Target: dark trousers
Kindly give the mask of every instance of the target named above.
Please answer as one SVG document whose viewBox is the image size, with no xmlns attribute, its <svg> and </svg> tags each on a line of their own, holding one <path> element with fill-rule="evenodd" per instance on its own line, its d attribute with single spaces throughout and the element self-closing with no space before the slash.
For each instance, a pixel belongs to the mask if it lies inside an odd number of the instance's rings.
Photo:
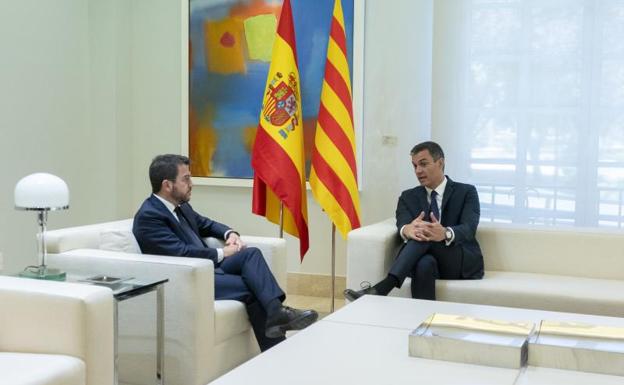
<svg viewBox="0 0 624 385">
<path fill-rule="evenodd" d="M 276 281 L 259 249 L 250 246 L 228 257 L 224 258 L 215 270 L 215 300 L 222 300 L 226 299 L 240 301 L 244 303 L 255 335 L 261 350 L 264 351 L 284 340 L 284 337 L 271 339 L 265 336 L 265 330 L 267 315 L 266 310 L 271 302 L 277 299 L 281 301 L 285 300 L 285 295 Z"/>
<path fill-rule="evenodd" d="M 447 247 L 444 242 L 422 242 L 413 240 L 409 240 L 400 250 L 389 272 L 389 274 L 397 278 L 400 287 L 407 276 L 411 277 L 411 292 L 413 298 L 435 300 L 435 280 L 440 278 L 443 279 L 460 279 L 462 270 L 463 250 L 454 243 Z"/>
</svg>

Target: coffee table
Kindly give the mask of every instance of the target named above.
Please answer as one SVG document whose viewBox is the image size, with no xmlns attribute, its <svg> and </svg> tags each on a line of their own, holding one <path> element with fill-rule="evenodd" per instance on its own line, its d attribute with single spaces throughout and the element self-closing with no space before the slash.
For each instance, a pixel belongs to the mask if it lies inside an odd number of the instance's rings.
<svg viewBox="0 0 624 385">
<path fill-rule="evenodd" d="M 607 385 L 624 384 L 624 377 L 536 367 L 529 367 L 519 370 L 415 358 L 408 355 L 408 333 L 434 312 L 461 314 L 492 319 L 538 321 L 542 319 L 568 320 L 624 327 L 624 319 L 618 318 L 490 306 L 419 300 L 390 297 L 366 296 L 350 304 L 212 382 L 216 385 L 251 383 L 272 385 L 343 384 L 373 385 L 386 384 L 449 384 L 501 385 L 592 384 Z"/>
</svg>

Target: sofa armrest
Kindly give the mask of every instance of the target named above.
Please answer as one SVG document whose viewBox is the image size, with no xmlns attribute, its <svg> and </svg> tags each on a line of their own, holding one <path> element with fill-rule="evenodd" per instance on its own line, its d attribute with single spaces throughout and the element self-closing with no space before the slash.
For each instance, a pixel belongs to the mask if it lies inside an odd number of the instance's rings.
<svg viewBox="0 0 624 385">
<path fill-rule="evenodd" d="M 347 269 L 346 284 L 347 288 L 360 289 L 360 282 L 367 281 L 373 284 L 385 277 L 402 243 L 396 228 L 394 219 L 387 219 L 387 220 L 363 227 L 349 232 L 347 239 Z"/>
<path fill-rule="evenodd" d="M 137 254 L 93 249 L 78 249 L 59 254 L 49 254 L 48 265 L 66 270 L 68 274 L 85 275 L 104 274 L 121 277 L 131 276 L 140 279 L 170 279 L 165 285 L 165 373 L 172 383 L 189 384 L 204 384 L 209 382 L 211 373 L 210 363 L 214 361 L 212 346 L 215 342 L 214 285 L 214 270 L 212 261 L 204 259 Z M 154 362 L 156 341 L 156 308 L 155 293 L 147 294 L 119 303 L 120 341 L 119 348 L 120 376 L 121 382 L 138 383 L 147 383 L 154 380 L 151 366 Z"/>
<path fill-rule="evenodd" d="M 107 385 L 113 382 L 113 340 L 114 336 L 113 321 L 113 303 L 112 292 L 105 288 L 80 284 L 44 281 L 13 277 L 0 277 L 0 351 L 47 354 L 61 354 L 76 357 L 84 361 L 87 375 L 87 383 L 91 385 Z"/>
</svg>

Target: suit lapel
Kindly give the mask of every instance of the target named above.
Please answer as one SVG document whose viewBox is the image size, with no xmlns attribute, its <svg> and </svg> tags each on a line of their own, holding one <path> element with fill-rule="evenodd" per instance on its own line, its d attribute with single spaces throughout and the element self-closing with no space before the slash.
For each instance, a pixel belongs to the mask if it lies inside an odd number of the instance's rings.
<svg viewBox="0 0 624 385">
<path fill-rule="evenodd" d="M 419 207 L 415 212 L 415 216 L 419 215 L 421 211 L 425 211 L 425 217 L 428 218 L 429 213 L 427 212 L 429 209 L 429 204 L 427 198 L 427 193 L 425 187 L 419 185 L 416 189 L 415 194 L 416 192 L 417 203 Z"/>
<path fill-rule="evenodd" d="M 152 195 L 149 198 L 154 208 L 161 212 L 161 213 L 169 218 L 175 222 L 177 222 L 177 218 L 175 218 L 174 214 L 171 212 L 169 210 L 159 199 Z"/>
<path fill-rule="evenodd" d="M 454 191 L 455 187 L 455 182 L 453 182 L 447 175 L 447 182 L 443 196 L 442 202 L 442 206 L 440 209 L 441 214 L 442 218 L 445 218 L 444 211 L 444 210 Z"/>
<path fill-rule="evenodd" d="M 197 236 L 201 238 L 199 235 L 199 229 L 197 224 L 194 220 L 192 221 L 188 218 L 193 218 L 192 211 L 188 204 L 184 204 L 180 205 L 181 210 L 186 219 L 188 224 L 189 224 Z"/>
<path fill-rule="evenodd" d="M 169 218 L 170 225 L 173 231 L 182 239 L 187 239 L 184 231 L 181 227 L 180 223 L 171 211 L 157 198 L 153 196 L 149 197 L 154 208 L 158 210 L 163 215 Z"/>
</svg>

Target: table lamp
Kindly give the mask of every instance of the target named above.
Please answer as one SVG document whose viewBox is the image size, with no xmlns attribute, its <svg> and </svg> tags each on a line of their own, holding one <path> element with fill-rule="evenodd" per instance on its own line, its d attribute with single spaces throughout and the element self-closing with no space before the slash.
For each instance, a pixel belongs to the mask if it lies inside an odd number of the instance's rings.
<svg viewBox="0 0 624 385">
<path fill-rule="evenodd" d="M 69 209 L 69 192 L 67 184 L 60 178 L 54 175 L 46 173 L 34 173 L 23 178 L 16 184 L 14 192 L 15 207 L 17 210 L 36 211 L 40 230 L 38 242 L 40 265 L 26 267 L 19 275 L 25 277 L 50 280 L 65 280 L 66 273 L 56 269 L 51 269 L 46 266 L 46 242 L 45 238 L 47 218 L 49 211 Z"/>
</svg>

